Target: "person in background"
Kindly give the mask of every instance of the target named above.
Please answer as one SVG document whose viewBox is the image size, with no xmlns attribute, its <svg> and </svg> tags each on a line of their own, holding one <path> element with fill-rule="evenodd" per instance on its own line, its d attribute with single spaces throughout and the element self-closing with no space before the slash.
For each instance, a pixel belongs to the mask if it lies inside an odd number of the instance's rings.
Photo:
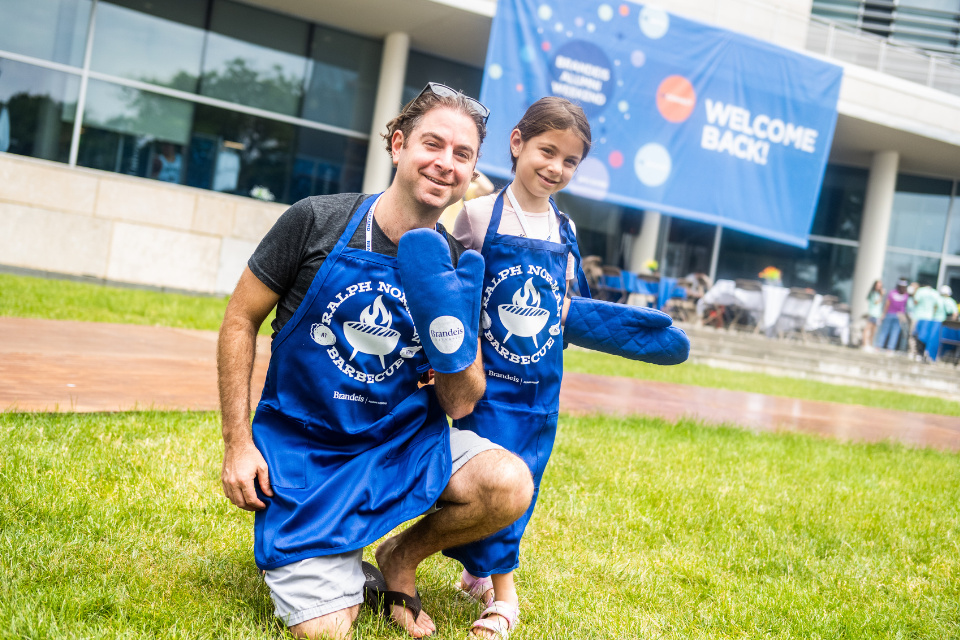
<svg viewBox="0 0 960 640">
<path fill-rule="evenodd" d="M 158 180 L 171 183 L 180 183 L 180 179 L 182 166 L 182 157 L 171 143 L 163 143 L 161 146 L 161 153 L 154 159 L 153 168 L 153 177 Z"/>
<path fill-rule="evenodd" d="M 918 338 L 917 329 L 918 323 L 922 321 L 932 321 L 941 303 L 941 296 L 934 288 L 928 285 L 919 285 L 914 291 L 908 303 L 908 307 L 911 324 L 911 331 L 909 339 L 909 355 L 915 359 L 922 360 L 926 345 Z"/>
<path fill-rule="evenodd" d="M 867 296 L 868 305 L 862 346 L 866 350 L 871 350 L 878 325 L 880 324 L 883 313 L 884 293 L 882 281 L 878 279 L 875 281 L 871 290 Z"/>
<path fill-rule="evenodd" d="M 493 193 L 495 189 L 494 185 L 485 175 L 475 170 L 473 178 L 463 198 L 459 201 L 447 207 L 441 215 L 439 221 L 446 229 L 454 229 L 454 224 L 465 202 Z"/>
<path fill-rule="evenodd" d="M 904 277 L 897 281 L 896 288 L 888 293 L 884 304 L 883 317 L 875 342 L 875 347 L 893 351 L 897 350 L 901 332 L 901 322 L 906 321 L 906 307 L 909 296 L 907 289 L 909 283 Z"/>
<path fill-rule="evenodd" d="M 934 321 L 941 322 L 948 320 L 956 320 L 958 316 L 958 304 L 952 297 L 952 291 L 951 287 L 947 285 L 940 286 L 939 292 L 941 299 L 934 316 Z"/>
</svg>

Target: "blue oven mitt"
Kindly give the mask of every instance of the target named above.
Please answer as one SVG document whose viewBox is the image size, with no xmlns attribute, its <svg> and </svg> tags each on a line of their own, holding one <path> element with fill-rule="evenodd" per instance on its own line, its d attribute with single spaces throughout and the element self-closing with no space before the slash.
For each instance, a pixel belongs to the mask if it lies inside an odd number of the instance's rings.
<svg viewBox="0 0 960 640">
<path fill-rule="evenodd" d="M 649 308 L 629 306 L 575 296 L 571 301 L 564 328 L 564 341 L 586 348 L 645 362 L 663 365 L 680 364 L 688 358 L 690 346 L 688 338 L 682 330 L 673 326 L 671 317 L 663 312 Z"/>
<path fill-rule="evenodd" d="M 461 255 L 456 270 L 453 266 L 449 245 L 444 237 L 434 229 L 415 229 L 406 233 L 401 237 L 398 250 L 399 269 L 408 307 L 430 364 L 435 371 L 447 374 L 459 372 L 470 366 L 476 360 L 484 265 L 484 260 L 477 251 L 468 250 Z"/>
</svg>

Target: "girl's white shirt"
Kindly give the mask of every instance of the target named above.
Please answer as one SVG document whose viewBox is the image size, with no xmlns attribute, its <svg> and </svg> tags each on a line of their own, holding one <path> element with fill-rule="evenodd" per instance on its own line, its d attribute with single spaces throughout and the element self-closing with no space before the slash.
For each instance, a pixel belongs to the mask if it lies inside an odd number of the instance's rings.
<svg viewBox="0 0 960 640">
<path fill-rule="evenodd" d="M 493 208 L 497 197 L 497 192 L 465 202 L 454 224 L 452 235 L 466 248 L 480 252 L 492 217 Z M 507 198 L 505 198 L 500 224 L 497 232 L 502 235 L 510 235 L 545 240 L 552 232 L 556 237 L 559 224 L 556 214 L 552 210 L 541 212 L 524 212 L 526 225 L 529 235 L 524 231 L 524 227 Z M 571 252 L 568 256 L 566 279 L 571 280 L 576 278 L 575 260 Z M 575 235 L 576 229 L 571 219 L 571 227 Z"/>
</svg>

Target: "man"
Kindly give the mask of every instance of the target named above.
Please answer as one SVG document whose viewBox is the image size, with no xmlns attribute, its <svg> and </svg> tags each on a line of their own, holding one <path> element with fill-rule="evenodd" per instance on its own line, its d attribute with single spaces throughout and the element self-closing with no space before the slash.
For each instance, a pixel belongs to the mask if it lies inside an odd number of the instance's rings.
<svg viewBox="0 0 960 640">
<path fill-rule="evenodd" d="M 420 608 L 414 581 L 417 564 L 439 550 L 484 538 L 519 518 L 529 506 L 533 491 L 531 473 L 520 459 L 475 434 L 449 429 L 444 412 L 456 419 L 468 414 L 484 391 L 484 376 L 477 347 L 482 258 L 432 230 L 444 208 L 462 198 L 470 182 L 485 132 L 486 109 L 477 102 L 433 82 L 388 125 L 387 148 L 397 169 L 393 184 L 378 198 L 353 195 L 314 197 L 293 205 L 278 221 L 252 256 L 230 301 L 220 333 L 218 364 L 225 448 L 222 477 L 225 494 L 239 508 L 256 511 L 255 556 L 271 592 L 277 613 L 297 637 L 347 638 L 363 597 L 362 549 L 404 521 L 428 511 L 423 519 L 377 548 L 376 559 L 391 593 L 390 616 L 414 638 L 433 634 L 436 626 Z M 274 305 L 278 308 L 270 367 L 252 430 L 249 424 L 249 386 L 257 329 Z M 421 373 L 432 367 L 436 372 L 435 386 L 416 390 Z"/>
</svg>

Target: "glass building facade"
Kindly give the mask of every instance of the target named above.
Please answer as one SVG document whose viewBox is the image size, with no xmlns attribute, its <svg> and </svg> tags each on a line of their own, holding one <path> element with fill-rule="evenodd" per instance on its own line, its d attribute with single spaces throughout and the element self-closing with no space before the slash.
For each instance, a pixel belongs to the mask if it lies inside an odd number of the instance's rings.
<svg viewBox="0 0 960 640">
<path fill-rule="evenodd" d="M 228 0 L 0 0 L 0 151 L 227 193 L 292 203 L 307 196 L 361 190 L 383 46 L 381 41 Z M 850 301 L 868 173 L 866 169 L 834 165 L 828 166 L 806 250 L 730 230 L 719 232 L 716 226 L 662 216 L 658 254 L 661 273 L 670 277 L 713 272 L 717 278 L 755 278 L 766 265 L 780 268 L 785 286 L 806 287 Z M 925 283 L 948 283 L 960 292 L 960 193 L 955 181 L 901 174 L 897 182 L 883 278 L 888 289 L 899 276 Z M 626 266 L 643 223 L 644 211 L 559 193 L 557 202 L 576 222 L 583 255 L 599 255 L 606 264 Z M 483 70 L 416 51 L 409 51 L 402 101 L 411 100 L 428 81 L 439 81 L 478 97 Z M 382 142 L 375 140 L 372 152 L 382 153 Z"/>
<path fill-rule="evenodd" d="M 0 151 L 234 194 L 292 203 L 306 196 L 361 190 L 383 42 L 228 0 L 0 0 Z M 430 78 L 478 95 L 482 70 L 411 50 L 404 99 L 415 95 Z M 75 127 L 79 105 L 81 126 Z"/>
</svg>

